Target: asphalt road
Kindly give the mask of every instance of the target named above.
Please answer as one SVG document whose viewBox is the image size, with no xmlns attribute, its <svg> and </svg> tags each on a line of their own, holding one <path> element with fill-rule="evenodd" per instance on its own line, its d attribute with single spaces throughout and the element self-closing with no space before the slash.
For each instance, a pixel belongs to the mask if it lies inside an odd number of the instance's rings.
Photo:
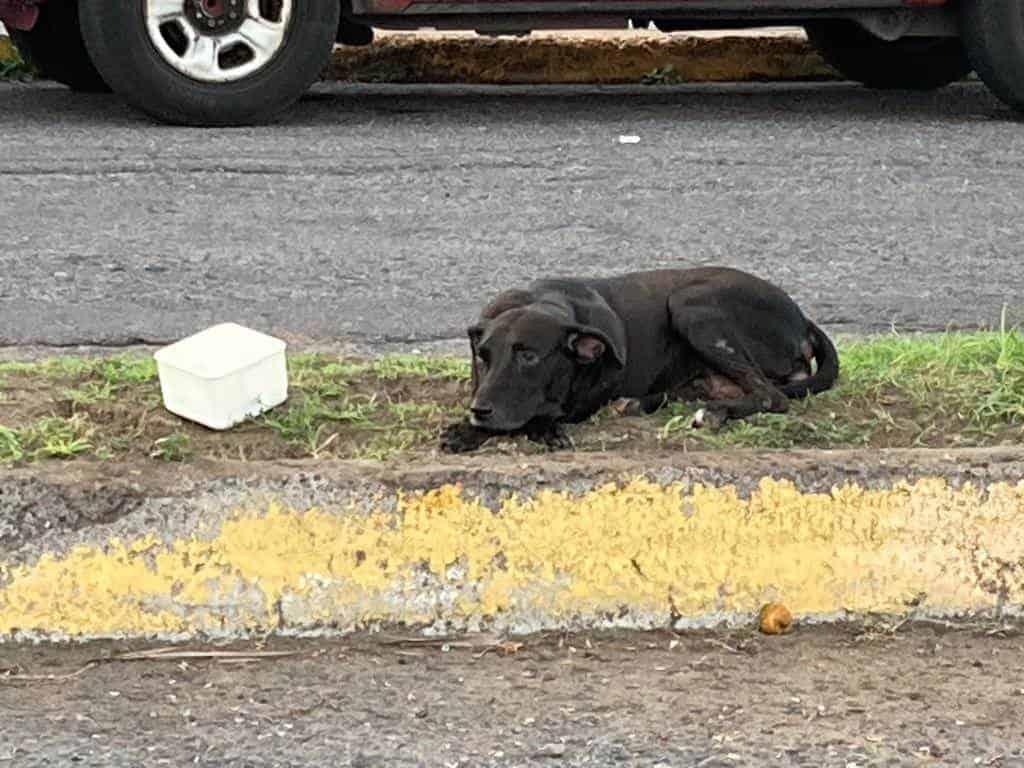
<svg viewBox="0 0 1024 768">
<path fill-rule="evenodd" d="M 249 130 L 189 130 L 153 125 L 109 98 L 77 96 L 53 86 L 0 85 L 0 223 L 0 345 L 164 342 L 227 318 L 297 339 L 413 343 L 458 338 L 486 295 L 540 275 L 597 274 L 675 264 L 728 264 L 749 269 L 783 284 L 821 323 L 834 330 L 932 329 L 997 324 L 1005 302 L 1014 320 L 1023 317 L 1024 137 L 1020 124 L 979 85 L 964 85 L 929 95 L 881 94 L 836 84 L 658 88 L 586 88 L 320 87 L 279 126 Z M 619 144 L 620 133 L 640 136 L 638 144 Z"/>
<path fill-rule="evenodd" d="M 523 768 L 527 766 L 701 766 L 806 766 L 816 768 L 925 765 L 1010 767 L 1024 765 L 1024 696 L 1019 628 L 981 627 L 950 632 L 932 627 L 864 628 L 803 628 L 785 637 L 661 633 L 528 638 L 520 645 L 494 646 L 495 640 L 382 642 L 378 640 L 304 641 L 274 640 L 269 647 L 297 654 L 283 658 L 251 657 L 248 664 L 198 658 L 88 664 L 122 650 L 108 645 L 1 647 L 0 663 L 0 764 L 16 766 L 216 766 L 220 768 L 321 767 Z M 236 644 L 236 650 L 260 650 L 251 644 Z"/>
</svg>

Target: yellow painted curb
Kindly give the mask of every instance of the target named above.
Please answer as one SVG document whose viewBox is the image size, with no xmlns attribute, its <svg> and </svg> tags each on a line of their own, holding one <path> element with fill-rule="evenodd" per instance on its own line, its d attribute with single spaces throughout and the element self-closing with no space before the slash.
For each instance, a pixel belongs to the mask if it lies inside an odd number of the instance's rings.
<svg viewBox="0 0 1024 768">
<path fill-rule="evenodd" d="M 608 485 L 582 495 L 543 491 L 530 499 L 508 500 L 496 512 L 451 486 L 399 499 L 394 511 L 319 510 L 240 510 L 218 528 L 166 544 L 154 536 L 74 548 L 63 555 L 0 569 L 0 633 L 6 636 L 68 636 L 231 635 L 270 630 L 286 632 L 347 631 L 388 624 L 449 629 L 491 628 L 517 632 L 563 627 L 699 626 L 753 619 L 764 602 L 785 604 L 799 620 L 870 612 L 954 614 L 1015 610 L 1024 600 L 1024 483 L 955 488 L 938 478 L 876 490 L 847 486 L 828 493 L 802 493 L 791 483 L 765 478 L 747 499 L 730 487 L 659 485 L 641 479 L 625 485 Z"/>
<path fill-rule="evenodd" d="M 524 38 L 499 38 L 407 35 L 384 37 L 369 47 L 337 48 L 328 77 L 335 80 L 374 82 L 497 84 L 637 84 L 645 79 L 658 83 L 693 82 L 728 82 L 758 80 L 809 80 L 836 79 L 836 75 L 804 39 L 792 36 L 722 36 L 716 37 L 645 35 L 614 37 L 532 36 Z"/>
</svg>

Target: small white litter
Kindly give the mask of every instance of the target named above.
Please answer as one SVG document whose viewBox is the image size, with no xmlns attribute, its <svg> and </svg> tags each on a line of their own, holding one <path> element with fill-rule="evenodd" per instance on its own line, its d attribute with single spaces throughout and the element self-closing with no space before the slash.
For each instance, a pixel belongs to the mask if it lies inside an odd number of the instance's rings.
<svg viewBox="0 0 1024 768">
<path fill-rule="evenodd" d="M 620 135 L 617 141 L 621 144 L 638 144 L 640 141 L 640 137 L 636 135 Z"/>
<path fill-rule="evenodd" d="M 233 323 L 224 323 L 209 328 L 159 350 L 155 354 L 164 406 L 172 413 L 216 430 L 224 430 L 281 404 L 287 399 L 288 383 L 284 341 Z"/>
</svg>

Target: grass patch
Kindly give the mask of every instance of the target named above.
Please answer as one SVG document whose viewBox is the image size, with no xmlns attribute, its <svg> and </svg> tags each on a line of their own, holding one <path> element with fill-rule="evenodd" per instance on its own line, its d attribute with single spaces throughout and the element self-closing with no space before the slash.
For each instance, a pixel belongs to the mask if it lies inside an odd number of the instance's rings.
<svg viewBox="0 0 1024 768">
<path fill-rule="evenodd" d="M 180 433 L 172 434 L 155 440 L 150 456 L 167 462 L 184 461 L 192 456 L 193 450 L 190 437 Z"/>
<path fill-rule="evenodd" d="M 25 457 L 25 453 L 21 441 L 21 437 L 17 431 L 8 427 L 0 426 L 0 462 L 12 462 L 19 461 Z"/>
<path fill-rule="evenodd" d="M 94 430 L 87 417 L 80 414 L 76 414 L 68 418 L 53 416 L 43 418 L 19 429 L 0 426 L 0 460 L 11 462 L 26 459 L 54 458 L 68 459 L 90 451 L 94 447 L 90 440 Z"/>
<path fill-rule="evenodd" d="M 347 425 L 356 425 L 368 430 L 372 425 L 371 420 L 377 410 L 374 397 L 346 397 L 340 394 L 324 395 L 315 389 L 300 396 L 297 403 L 288 406 L 278 412 L 261 417 L 262 423 L 274 430 L 285 442 L 298 447 L 305 453 L 314 457 L 318 456 L 337 439 L 338 430 Z"/>
<path fill-rule="evenodd" d="M 393 356 L 370 360 L 301 353 L 289 359 L 291 397 L 284 406 L 226 432 L 214 432 L 176 418 L 162 408 L 155 364 L 150 357 L 57 358 L 36 363 L 0 363 L 0 461 L 6 464 L 51 458 L 147 458 L 157 461 L 187 461 L 195 457 L 245 459 L 324 457 L 380 459 L 433 451 L 441 426 L 463 414 L 469 395 L 469 363 L 463 358 Z M 572 431 L 579 450 L 668 447 L 679 449 L 893 447 L 955 447 L 1019 443 L 1024 435 L 1024 336 L 1018 330 L 877 337 L 840 343 L 841 376 L 839 385 L 827 393 L 792 403 L 786 415 L 760 415 L 712 433 L 689 428 L 697 404 L 675 403 L 646 418 L 623 418 L 606 410 Z M 510 451 L 508 442 L 494 441 L 485 450 Z M 520 439 L 511 450 L 539 451 Z"/>
<path fill-rule="evenodd" d="M 701 441 L 711 447 L 741 447 L 766 448 L 879 446 L 944 447 L 988 445 L 1020 441 L 1024 427 L 1024 333 L 1009 331 L 900 336 L 892 335 L 848 342 L 840 346 L 841 374 L 838 386 L 824 394 L 792 403 L 788 415 L 762 415 L 731 425 L 720 433 L 701 435 Z M 673 404 L 662 431 L 667 439 L 688 430 L 695 408 Z"/>
<path fill-rule="evenodd" d="M 953 334 L 920 338 L 895 337 L 867 343 L 857 342 L 846 348 L 842 362 L 846 380 L 844 386 L 863 397 L 876 399 L 885 406 L 893 392 L 900 393 L 919 408 L 938 408 L 932 414 L 941 418 L 965 421 L 978 430 L 996 431 L 1006 424 L 1024 424 L 1024 334 L 1012 331 L 999 333 Z"/>
<path fill-rule="evenodd" d="M 113 386 L 155 381 L 157 377 L 156 361 L 151 358 L 128 355 L 117 355 L 108 357 L 86 357 L 62 356 L 35 362 L 0 362 L 0 376 L 9 377 L 13 375 L 31 376 L 40 379 L 56 379 L 73 378 L 95 383 L 104 382 Z"/>
<path fill-rule="evenodd" d="M 114 399 L 118 388 L 109 382 L 88 381 L 78 388 L 64 390 L 64 395 L 73 406 L 79 406 L 93 404 Z"/>
<path fill-rule="evenodd" d="M 795 404 L 790 413 L 785 415 L 758 415 L 748 420 L 732 423 L 720 432 L 701 433 L 698 438 L 707 447 L 719 449 L 732 447 L 774 449 L 856 447 L 869 445 L 872 434 L 871 425 L 865 422 L 846 423 L 835 413 L 818 417 L 814 414 L 807 414 L 807 405 Z M 690 430 L 690 426 L 697 408 L 674 405 L 670 407 L 671 415 L 662 430 L 661 439 L 667 441 Z"/>
<path fill-rule="evenodd" d="M 34 68 L 24 61 L 10 39 L 4 36 L 0 36 L 0 79 L 12 79 L 21 80 L 30 79 L 36 76 Z"/>
<path fill-rule="evenodd" d="M 301 388 L 343 386 L 352 379 L 369 375 L 385 381 L 393 381 L 403 378 L 420 378 L 453 381 L 464 381 L 470 378 L 469 361 L 450 357 L 431 357 L 407 355 L 395 355 L 369 360 L 338 361 L 321 354 L 299 354 L 290 358 L 288 362 L 290 381 Z"/>
<path fill-rule="evenodd" d="M 8 463 L 85 454 L 97 459 L 144 457 L 164 461 L 185 461 L 195 457 L 257 459 L 320 457 L 386 458 L 397 452 L 417 449 L 433 441 L 442 426 L 465 403 L 470 372 L 467 360 L 442 357 L 392 356 L 372 360 L 340 358 L 319 354 L 300 354 L 289 357 L 290 396 L 287 403 L 256 419 L 225 432 L 214 432 L 182 420 L 163 410 L 155 361 L 149 356 L 59 357 L 36 362 L 0 362 L 0 462 Z M 57 434 L 57 426 L 64 424 L 64 433 Z"/>
</svg>

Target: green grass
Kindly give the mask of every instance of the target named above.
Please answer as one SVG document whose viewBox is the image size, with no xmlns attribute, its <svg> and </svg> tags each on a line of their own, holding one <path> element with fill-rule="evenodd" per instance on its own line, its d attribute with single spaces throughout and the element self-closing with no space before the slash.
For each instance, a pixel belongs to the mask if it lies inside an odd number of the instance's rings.
<svg viewBox="0 0 1024 768">
<path fill-rule="evenodd" d="M 297 354 L 289 358 L 291 396 L 288 403 L 238 429 L 215 434 L 176 419 L 162 410 L 154 360 L 150 356 L 64 357 L 32 363 L 0 363 L 0 463 L 49 458 L 143 456 L 165 461 L 184 461 L 196 456 L 252 456 L 253 440 L 262 440 L 259 456 L 341 456 L 382 459 L 403 451 L 434 448 L 439 427 L 462 413 L 470 371 L 467 359 L 405 355 L 368 360 L 344 359 L 321 354 Z M 623 443 L 607 440 L 626 431 L 633 447 L 674 446 L 715 449 L 739 447 L 774 449 L 804 448 L 990 445 L 1024 442 L 1024 333 L 1006 330 L 924 335 L 891 335 L 840 341 L 841 381 L 832 391 L 792 403 L 787 415 L 760 415 L 714 432 L 689 428 L 696 404 L 674 404 L 649 417 L 625 420 L 606 411 L 575 430 L 576 443 L 586 449 Z M 37 403 L 31 415 L 10 419 L 27 400 Z"/>
<path fill-rule="evenodd" d="M 8 462 L 21 461 L 25 456 L 25 452 L 22 443 L 21 437 L 18 431 L 4 426 L 0 426 L 0 462 Z"/>
<path fill-rule="evenodd" d="M 157 369 L 155 361 L 150 357 L 142 357 L 131 355 L 118 355 L 109 357 L 85 357 L 65 356 L 30 362 L 0 362 L 0 375 L 8 376 L 18 374 L 50 379 L 67 378 L 96 379 L 115 387 L 128 384 L 154 381 L 157 377 Z"/>
<path fill-rule="evenodd" d="M 24 61 L 10 39 L 4 36 L 0 36 L 0 79 L 26 79 L 34 77 L 36 73 L 34 69 Z"/>
<path fill-rule="evenodd" d="M 667 66 L 656 68 L 644 74 L 641 79 L 642 85 L 666 85 L 677 84 L 683 81 L 673 65 L 667 65 Z"/>
<path fill-rule="evenodd" d="M 75 407 L 89 405 L 114 399 L 118 388 L 107 381 L 87 381 L 81 387 L 63 390 L 64 397 Z"/>
<path fill-rule="evenodd" d="M 842 356 L 843 388 L 866 397 L 879 397 L 889 390 L 900 390 L 922 407 L 940 408 L 940 415 L 961 415 L 981 429 L 1024 422 L 1024 336 L 1016 330 L 984 333 L 952 333 L 928 337 L 892 337 L 866 342 L 856 342 L 844 347 Z"/>
<path fill-rule="evenodd" d="M 934 443 L 938 430 L 955 430 L 951 443 L 978 444 L 1004 436 L 1008 429 L 1024 427 L 1024 334 L 1014 329 L 988 332 L 956 332 L 926 335 L 892 335 L 849 341 L 840 345 L 841 372 L 838 387 L 803 401 L 792 401 L 790 412 L 784 415 L 759 415 L 745 421 L 733 423 L 718 433 L 700 433 L 700 439 L 710 447 L 778 448 L 856 446 L 870 444 L 887 432 L 905 435 L 904 444 L 911 447 Z M 662 434 L 667 439 L 688 429 L 695 407 L 672 404 Z"/>
<path fill-rule="evenodd" d="M 28 458 L 33 459 L 48 458 L 69 459 L 89 451 L 94 447 L 90 441 L 95 429 L 84 416 L 76 415 L 68 418 L 52 416 L 41 419 L 21 429 L 16 429 L 0 426 L 0 461 L 11 462 Z"/>
<path fill-rule="evenodd" d="M 435 403 L 403 402 L 405 403 L 392 403 L 387 405 L 386 409 L 399 425 L 408 426 L 430 418 L 441 416 L 451 416 L 456 415 L 450 410 L 442 407 Z"/>
<path fill-rule="evenodd" d="M 308 392 L 296 402 L 277 412 L 262 416 L 261 422 L 279 434 L 285 442 L 299 446 L 311 456 L 318 456 L 333 440 L 330 427 L 341 424 L 371 426 L 371 420 L 378 408 L 373 398 L 360 399 L 352 398 L 325 400 L 319 391 Z"/>
<path fill-rule="evenodd" d="M 193 450 L 190 437 L 180 433 L 174 433 L 154 441 L 150 456 L 169 462 L 183 461 L 192 456 Z"/>
<path fill-rule="evenodd" d="M 326 355 L 314 353 L 293 355 L 288 361 L 289 373 L 292 382 L 297 386 L 303 388 L 340 385 L 358 376 L 371 375 L 384 380 L 394 380 L 407 377 L 435 378 L 455 381 L 468 380 L 470 376 L 469 361 L 460 358 L 405 355 L 386 356 L 369 361 L 339 361 Z"/>
<path fill-rule="evenodd" d="M 807 417 L 805 408 L 796 404 L 788 415 L 761 414 L 747 420 L 731 423 L 719 432 L 697 432 L 692 434 L 709 448 L 751 448 L 774 449 L 812 448 L 829 448 L 839 446 L 857 447 L 867 445 L 871 436 L 871 425 L 866 423 L 846 423 L 836 415 L 820 417 Z M 667 439 L 687 431 L 697 409 L 691 406 L 672 405 L 670 411 L 671 415 L 662 430 L 661 437 Z"/>
</svg>

